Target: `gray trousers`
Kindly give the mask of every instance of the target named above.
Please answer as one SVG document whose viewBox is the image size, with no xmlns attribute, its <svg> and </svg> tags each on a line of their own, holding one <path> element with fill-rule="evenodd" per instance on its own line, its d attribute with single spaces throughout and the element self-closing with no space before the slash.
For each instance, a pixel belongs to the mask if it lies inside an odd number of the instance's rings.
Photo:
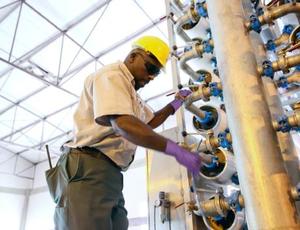
<svg viewBox="0 0 300 230">
<path fill-rule="evenodd" d="M 57 206 L 56 206 L 54 218 L 56 230 L 124 230 L 128 229 L 128 225 L 127 212 L 124 206 L 124 200 L 122 192 L 123 186 L 123 176 L 120 170 L 116 166 L 100 153 L 91 152 L 88 150 L 71 149 L 61 156 L 55 168 L 51 169 L 46 172 L 46 176 L 50 192 Z"/>
</svg>

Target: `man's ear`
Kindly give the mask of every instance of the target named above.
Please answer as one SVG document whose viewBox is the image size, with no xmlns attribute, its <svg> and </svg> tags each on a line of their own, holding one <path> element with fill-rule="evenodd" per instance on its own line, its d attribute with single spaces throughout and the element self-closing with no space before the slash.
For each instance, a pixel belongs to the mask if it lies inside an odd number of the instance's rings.
<svg viewBox="0 0 300 230">
<path fill-rule="evenodd" d="M 135 53 L 131 53 L 129 57 L 129 62 L 132 63 L 134 62 L 137 56 L 137 54 Z"/>
</svg>

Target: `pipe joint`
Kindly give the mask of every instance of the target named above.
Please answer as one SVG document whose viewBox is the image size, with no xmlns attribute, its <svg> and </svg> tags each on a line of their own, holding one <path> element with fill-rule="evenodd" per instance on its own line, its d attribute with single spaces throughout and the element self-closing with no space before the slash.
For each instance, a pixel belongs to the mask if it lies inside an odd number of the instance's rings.
<svg viewBox="0 0 300 230">
<path fill-rule="evenodd" d="M 281 76 L 276 83 L 277 87 L 282 88 L 286 88 L 284 89 L 288 88 L 289 85 L 288 82 L 287 78 L 285 76 Z"/>
<path fill-rule="evenodd" d="M 288 25 L 285 25 L 282 31 L 283 34 L 288 34 L 289 35 L 293 32 L 294 28 L 294 26 L 290 24 L 286 24 Z"/>
<path fill-rule="evenodd" d="M 300 112 L 296 111 L 295 113 L 290 116 L 283 115 L 279 117 L 276 121 L 273 121 L 273 126 L 276 131 L 287 132 L 294 130 L 295 131 L 300 131 Z"/>
<path fill-rule="evenodd" d="M 217 194 L 211 199 L 200 203 L 202 209 L 205 216 L 208 216 L 218 218 L 219 216 L 221 217 L 225 217 L 230 207 L 228 203 L 225 201 L 224 197 L 219 194 Z"/>
<path fill-rule="evenodd" d="M 207 40 L 202 42 L 203 48 L 204 53 L 213 53 L 214 47 L 212 40 L 210 39 L 211 40 Z"/>
<path fill-rule="evenodd" d="M 240 192 L 241 191 L 237 191 L 233 193 L 230 197 L 226 198 L 226 200 L 230 207 L 237 211 L 241 211 L 244 207 L 244 199 Z"/>
<path fill-rule="evenodd" d="M 247 26 L 248 30 L 252 30 L 258 33 L 262 32 L 261 31 L 261 28 L 262 26 L 260 21 L 256 15 L 252 15 L 251 14 L 250 19 L 248 23 L 246 23 L 246 28 Z"/>
<path fill-rule="evenodd" d="M 262 75 L 270 78 L 273 79 L 274 75 L 274 70 L 272 64 L 272 62 L 268 60 L 265 60 L 262 64 Z"/>
<path fill-rule="evenodd" d="M 219 98 L 223 99 L 223 93 L 221 83 L 213 82 L 209 84 L 210 92 L 211 95 L 217 97 L 221 97 Z"/>
<path fill-rule="evenodd" d="M 205 115 L 204 118 L 196 117 L 197 121 L 201 124 L 204 125 L 202 124 L 206 124 L 212 121 L 213 119 L 212 113 L 208 111 L 205 111 Z"/>
<path fill-rule="evenodd" d="M 224 147 L 222 148 L 230 149 L 228 150 L 232 149 L 232 143 L 231 136 L 229 130 L 230 129 L 226 129 L 224 132 L 220 132 L 218 135 L 218 140 L 219 146 Z"/>
<path fill-rule="evenodd" d="M 276 45 L 274 41 L 275 40 L 268 40 L 266 44 L 265 45 L 266 49 L 270 51 L 273 51 L 273 53 L 276 49 Z"/>
</svg>

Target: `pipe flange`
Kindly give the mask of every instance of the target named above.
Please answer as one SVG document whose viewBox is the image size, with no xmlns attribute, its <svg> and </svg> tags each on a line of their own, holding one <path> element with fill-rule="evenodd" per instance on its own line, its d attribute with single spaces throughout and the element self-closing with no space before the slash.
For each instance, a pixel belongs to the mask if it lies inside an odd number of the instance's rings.
<svg viewBox="0 0 300 230">
<path fill-rule="evenodd" d="M 220 216 L 225 217 L 227 213 L 223 211 L 221 201 L 222 203 L 222 199 L 219 194 L 215 196 L 214 199 L 215 207 L 217 212 Z"/>
<path fill-rule="evenodd" d="M 200 19 L 198 15 L 195 11 L 194 7 L 191 7 L 188 11 L 187 13 L 189 17 L 189 19 L 190 19 L 192 23 L 197 23 L 199 20 Z"/>
<path fill-rule="evenodd" d="M 272 24 L 273 20 L 272 13 L 271 14 L 270 10 L 267 9 L 264 13 L 264 14 L 258 17 L 259 20 L 262 25 L 266 23 L 268 24 Z"/>
<path fill-rule="evenodd" d="M 283 71 L 284 73 L 288 73 L 289 71 L 288 63 L 286 57 L 284 56 L 279 56 L 279 58 L 277 62 L 279 69 Z"/>
<path fill-rule="evenodd" d="M 290 126 L 295 127 L 299 127 L 300 125 L 300 112 L 296 111 L 292 116 L 288 117 L 288 122 Z"/>
<path fill-rule="evenodd" d="M 294 29 L 290 35 L 289 40 L 289 42 L 293 45 L 295 45 L 300 38 L 298 36 L 300 35 L 298 35 L 300 31 L 300 25 L 298 26 Z"/>
</svg>

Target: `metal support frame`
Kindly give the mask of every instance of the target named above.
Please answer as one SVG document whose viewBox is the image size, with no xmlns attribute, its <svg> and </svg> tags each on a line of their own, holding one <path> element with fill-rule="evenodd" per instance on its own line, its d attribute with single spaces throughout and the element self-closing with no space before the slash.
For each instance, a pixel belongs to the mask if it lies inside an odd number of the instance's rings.
<svg viewBox="0 0 300 230">
<path fill-rule="evenodd" d="M 133 0 L 140 9 L 152 22 L 149 24 L 109 47 L 101 51 L 95 56 L 90 53 L 84 48 L 84 44 L 80 44 L 67 33 L 68 31 L 76 26 L 91 15 L 95 13 L 105 6 L 107 7 L 112 0 L 108 0 L 106 1 L 99 1 L 77 18 L 72 21 L 64 28 L 60 28 L 28 2 L 24 1 L 16 1 L 16 6 L 8 12 L 9 14 L 20 7 L 20 15 L 21 13 L 21 9 L 20 4 L 24 4 L 35 13 L 48 23 L 56 28 L 58 32 L 20 57 L 12 59 L 14 44 L 12 44 L 9 60 L 0 57 L 0 61 L 8 65 L 8 67 L 0 73 L 1 78 L 14 69 L 18 69 L 45 83 L 45 85 L 26 96 L 20 99 L 16 102 L 12 102 L 11 100 L 6 100 L 13 103 L 0 112 L 0 115 L 15 106 L 19 106 L 25 100 L 48 87 L 50 85 L 71 95 L 77 98 L 79 96 L 61 87 L 68 81 L 79 71 L 92 62 L 97 62 L 101 64 L 100 57 L 115 49 L 144 32 L 152 28 L 165 20 L 165 16 L 152 20 L 146 12 L 137 2 Z M 86 62 L 75 66 L 71 69 L 71 63 L 66 73 L 62 73 L 63 78 L 59 78 L 60 69 L 57 73 L 52 74 L 57 78 L 55 82 L 50 82 L 42 76 L 29 71 L 24 67 L 24 63 L 30 63 L 30 58 L 62 36 L 66 36 L 78 46 L 79 50 L 73 59 L 74 61 L 81 49 L 91 57 Z M 17 130 L 15 130 L 1 138 L 2 141 L 33 126 L 44 120 L 50 124 L 47 120 L 47 118 L 60 112 L 65 109 L 72 107 L 77 101 L 55 112 L 48 114 L 44 117 L 38 115 L 32 111 L 28 110 L 27 111 L 35 116 L 39 119 Z M 40 144 L 33 146 L 24 146 L 26 150 L 15 153 L 18 155 L 27 150 L 41 147 L 43 144 L 61 137 L 61 136 L 70 133 L 69 129 L 66 133 L 54 137 L 49 140 L 44 140 L 41 136 Z M 104 9 L 98 20 L 99 21 L 106 9 Z M 64 44 L 62 42 L 61 53 L 62 53 Z M 17 33 L 17 28 L 13 36 L 15 37 Z M 9 7 L 13 3 L 4 6 Z M 19 17 L 18 21 L 23 19 Z M 57 128 L 61 131 L 62 131 L 58 126 Z M 60 58 L 60 64 L 61 62 L 61 56 Z M 59 80 L 63 79 L 63 81 Z"/>
<path fill-rule="evenodd" d="M 299 224 L 296 211 L 295 206 L 289 195 L 290 187 L 288 176 L 285 170 L 283 161 L 272 125 L 271 118 L 265 98 L 260 84 L 261 82 L 256 70 L 256 62 L 249 38 L 245 30 L 243 19 L 244 18 L 241 0 L 228 1 L 222 0 L 210 0 L 207 2 L 212 34 L 214 38 L 216 55 L 223 87 L 224 101 L 227 108 L 227 115 L 229 127 L 232 135 L 234 152 L 236 157 L 237 167 L 241 190 L 244 197 L 247 217 L 247 222 L 250 229 L 299 229 Z"/>
</svg>

